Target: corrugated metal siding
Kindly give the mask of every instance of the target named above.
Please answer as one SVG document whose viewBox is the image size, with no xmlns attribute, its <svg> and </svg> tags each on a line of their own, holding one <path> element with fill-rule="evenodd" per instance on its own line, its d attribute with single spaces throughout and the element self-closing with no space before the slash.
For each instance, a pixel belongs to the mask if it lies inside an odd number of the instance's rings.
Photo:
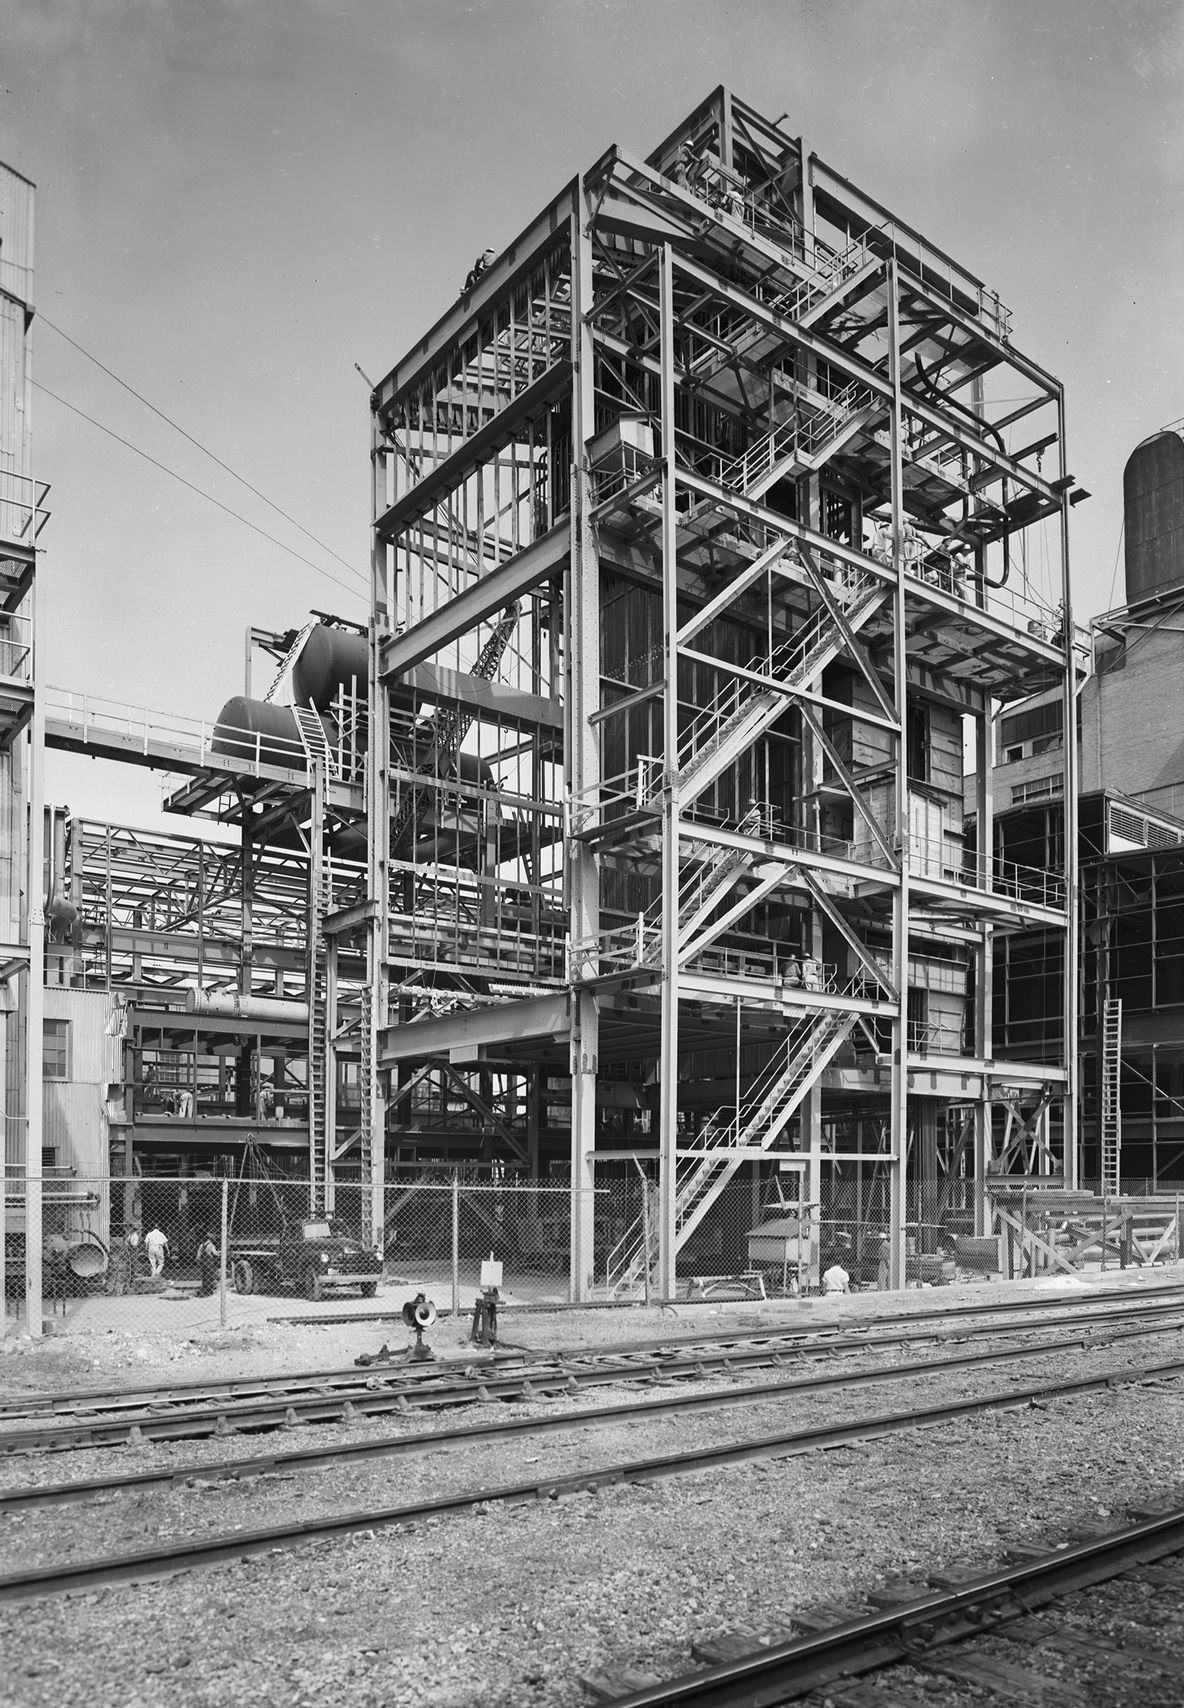
<svg viewBox="0 0 1184 1708">
<path fill-rule="evenodd" d="M 34 186 L 11 168 L 0 163 L 0 289 L 26 303 L 32 300 Z"/>
<path fill-rule="evenodd" d="M 114 999 L 101 992 L 88 992 L 48 987 L 45 992 L 45 1018 L 67 1020 L 70 1024 L 69 1080 L 46 1080 L 44 1088 L 44 1145 L 56 1149 L 58 1165 L 73 1167 L 79 1176 L 106 1175 L 109 1167 L 108 1128 L 105 1098 L 107 1082 L 121 1078 L 120 1039 L 107 1031 L 115 1009 Z"/>
<path fill-rule="evenodd" d="M 21 307 L 6 297 L 0 296 L 0 470 L 9 475 L 28 476 L 31 468 L 31 456 L 28 432 L 26 370 L 28 343 Z M 0 484 L 0 495 L 5 499 L 4 528 L 8 534 L 19 534 L 18 511 L 13 505 L 28 504 L 32 493 L 12 487 L 5 482 Z"/>
</svg>

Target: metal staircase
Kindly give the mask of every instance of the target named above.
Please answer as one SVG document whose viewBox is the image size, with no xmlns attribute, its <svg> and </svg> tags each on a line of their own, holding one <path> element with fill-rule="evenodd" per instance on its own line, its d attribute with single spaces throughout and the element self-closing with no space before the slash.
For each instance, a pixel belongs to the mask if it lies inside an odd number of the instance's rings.
<svg viewBox="0 0 1184 1708">
<path fill-rule="evenodd" d="M 310 773 L 316 765 L 320 766 L 326 779 L 337 775 L 337 766 L 320 716 L 314 709 L 293 705 L 292 709 Z"/>
<path fill-rule="evenodd" d="M 693 722 L 680 741 L 678 759 L 681 806 L 688 804 L 749 748 L 753 742 L 786 710 L 786 691 L 806 684 L 840 653 L 847 639 L 824 607 L 776 648 L 767 659 L 753 658 L 747 668 L 765 673 L 777 683 L 764 688 L 739 679 L 727 685 Z M 845 591 L 847 630 L 858 631 L 891 597 L 888 585 L 864 572 L 854 571 Z"/>
<path fill-rule="evenodd" d="M 843 251 L 836 253 L 819 245 L 811 271 L 796 279 L 788 288 L 770 291 L 760 296 L 761 305 L 789 319 L 816 318 L 832 301 L 840 301 L 848 283 L 874 256 L 864 243 L 857 239 Z M 727 359 L 747 358 L 752 361 L 759 346 L 778 340 L 779 336 L 762 323 L 758 323 L 733 343 Z M 696 364 L 694 371 L 697 379 L 703 380 L 716 370 L 722 359 L 716 355 L 705 363 Z M 803 263 L 795 256 L 794 267 Z"/>
<path fill-rule="evenodd" d="M 1122 999 L 1105 998 L 1103 1004 L 1101 1044 L 1101 1117 L 1100 1124 L 1101 1190 L 1103 1195 L 1119 1195 L 1121 1183 L 1121 1061 Z"/>
<path fill-rule="evenodd" d="M 275 675 L 263 698 L 266 703 L 274 702 L 277 694 L 290 678 L 293 669 L 311 633 L 318 625 L 317 619 L 312 619 L 301 628 L 280 662 Z"/>
<path fill-rule="evenodd" d="M 793 868 L 790 861 L 764 862 L 759 877 L 752 873 L 753 854 L 750 850 L 712 846 L 705 860 L 694 863 L 678 894 L 677 935 L 679 965 L 692 959 L 775 889 Z M 638 936 L 640 965 L 660 964 L 663 951 L 663 897 L 659 897 L 642 916 Z M 755 833 L 760 823 L 759 809 L 755 809 L 738 824 L 741 832 Z M 722 914 L 720 906 L 749 876 L 753 879 Z"/>
<path fill-rule="evenodd" d="M 414 761 L 414 769 L 430 771 L 441 777 L 451 774 L 457 762 L 462 741 L 475 718 L 473 709 L 459 706 L 438 708 L 433 716 L 426 755 L 421 749 Z M 519 613 L 518 601 L 514 601 L 501 612 L 470 673 L 485 680 L 493 680 L 514 633 Z M 421 802 L 431 791 L 413 786 L 405 791 L 400 807 L 392 820 L 390 842 L 392 855 L 398 852 L 412 826 Z"/>
<path fill-rule="evenodd" d="M 720 483 L 755 502 L 779 480 L 791 474 L 819 468 L 848 441 L 883 412 L 884 406 L 867 387 L 855 381 L 803 421 L 795 417 L 779 424 L 721 470 Z"/>
<path fill-rule="evenodd" d="M 701 1151 L 678 1158 L 675 1194 L 675 1251 L 682 1247 L 741 1166 L 756 1151 L 770 1150 L 855 1025 L 856 1015 L 827 1011 L 804 1018 L 790 1033 L 786 1041 L 750 1089 L 733 1122 L 724 1108 L 709 1118 L 700 1136 Z M 642 1284 L 653 1254 L 646 1241 L 646 1228 L 639 1217 L 609 1255 L 605 1277 L 610 1294 L 629 1293 Z"/>
</svg>

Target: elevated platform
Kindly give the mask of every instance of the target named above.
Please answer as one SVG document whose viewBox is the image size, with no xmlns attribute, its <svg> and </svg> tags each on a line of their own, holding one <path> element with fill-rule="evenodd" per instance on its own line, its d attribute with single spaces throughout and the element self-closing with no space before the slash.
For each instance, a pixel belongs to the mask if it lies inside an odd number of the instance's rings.
<svg viewBox="0 0 1184 1708">
<path fill-rule="evenodd" d="M 124 704 L 52 686 L 45 687 L 46 747 L 189 776 L 195 782 L 166 801 L 166 810 L 194 811 L 221 794 L 229 782 L 251 779 L 282 793 L 304 793 L 309 789 L 308 761 L 300 742 L 292 741 L 283 766 L 262 758 L 262 737 L 233 731 L 241 751 L 230 754 L 216 751 L 216 743 L 228 734 L 219 724 Z M 354 811 L 362 809 L 362 785 L 330 779 L 326 792 L 330 804 Z M 275 738 L 268 738 L 268 749 L 276 749 Z"/>
</svg>

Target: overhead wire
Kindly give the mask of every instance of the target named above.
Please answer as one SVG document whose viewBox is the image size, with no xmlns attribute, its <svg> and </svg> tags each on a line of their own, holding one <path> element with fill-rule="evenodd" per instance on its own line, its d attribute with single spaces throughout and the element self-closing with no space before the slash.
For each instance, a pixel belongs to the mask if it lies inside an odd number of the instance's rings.
<svg viewBox="0 0 1184 1708">
<path fill-rule="evenodd" d="M 348 593 L 360 596 L 360 591 L 251 521 L 246 517 L 155 458 L 115 431 L 56 393 L 39 381 L 33 379 L 32 383 L 35 388 L 139 456 L 150 464 L 268 541 L 333 582 Z M 361 571 L 355 571 L 361 581 L 365 579 Z"/>
<path fill-rule="evenodd" d="M 307 538 L 353 573 L 363 575 L 360 571 L 332 547 L 320 539 L 157 406 L 44 314 L 39 312 L 37 324 L 44 324 L 151 412 L 164 422 Z"/>
<path fill-rule="evenodd" d="M 1114 594 L 1116 585 L 1119 565 L 1125 530 L 1125 515 L 1120 525 L 1117 547 L 1108 600 L 1108 609 L 1113 609 Z"/>
</svg>

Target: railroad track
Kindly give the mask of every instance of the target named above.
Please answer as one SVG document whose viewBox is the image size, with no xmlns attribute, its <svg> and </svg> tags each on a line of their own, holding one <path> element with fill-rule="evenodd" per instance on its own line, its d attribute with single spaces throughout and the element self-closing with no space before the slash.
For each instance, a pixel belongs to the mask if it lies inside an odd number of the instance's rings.
<svg viewBox="0 0 1184 1708">
<path fill-rule="evenodd" d="M 761 1460 L 776 1459 L 881 1439 L 961 1419 L 1095 1393 L 1126 1383 L 1175 1381 L 1184 1376 L 1184 1359 L 1114 1373 L 1105 1372 L 922 1407 L 770 1434 L 677 1453 L 601 1465 L 543 1479 L 497 1486 L 485 1484 L 424 1501 L 367 1508 L 248 1530 L 161 1544 L 131 1552 L 0 1574 L 0 1604 L 151 1581 L 355 1533 L 411 1526 L 482 1507 L 521 1504 L 599 1490 L 612 1484 L 641 1484 Z M 604 1421 L 606 1413 L 599 1412 L 514 1421 L 450 1432 L 453 1444 L 508 1437 L 541 1429 L 567 1430 Z M 616 1408 L 616 1422 L 669 1413 L 675 1409 L 706 1409 L 725 1400 L 719 1395 L 674 1397 L 649 1405 Z M 403 1450 L 440 1449 L 445 1439 L 435 1434 L 402 1443 Z M 806 1384 L 782 1384 L 772 1398 Z M 203 1478 L 211 1467 L 187 1471 L 189 1477 Z"/>
<path fill-rule="evenodd" d="M 1039 1703 L 1049 1708 L 1077 1708 L 1084 1702 L 1147 1701 L 1169 1703 L 1184 1700 L 1184 1658 L 1163 1629 L 1184 1612 L 1184 1504 L 1178 1499 L 1129 1512 L 1127 1521 L 1037 1549 L 1025 1547 L 987 1571 L 956 1569 L 932 1575 L 928 1585 L 888 1586 L 862 1608 L 808 1610 L 797 1616 L 790 1632 L 732 1633 L 694 1646 L 701 1670 L 664 1680 L 653 1679 L 621 1693 L 608 1673 L 582 1680 L 597 1701 L 615 1708 L 764 1708 L 797 1701 L 851 1708 L 891 1703 L 896 1708 L 932 1704 L 935 1684 L 974 1687 L 1013 1702 Z M 876 1673 L 875 1689 L 849 1682 Z"/>
<path fill-rule="evenodd" d="M 606 1356 L 642 1356 L 695 1346 L 717 1347 L 738 1346 L 775 1339 L 796 1346 L 857 1336 L 869 1343 L 890 1344 L 878 1329 L 915 1330 L 919 1340 L 950 1333 L 950 1326 L 980 1319 L 1011 1321 L 1020 1316 L 1057 1321 L 1092 1314 L 1100 1307 L 1169 1309 L 1173 1301 L 1184 1302 L 1184 1284 L 1165 1284 L 1133 1291 L 1130 1287 L 1098 1291 L 1076 1301 L 999 1300 L 979 1305 L 959 1306 L 939 1312 L 889 1312 L 837 1331 L 810 1326 L 780 1327 L 756 1333 L 712 1331 L 710 1335 L 669 1336 L 625 1343 L 606 1349 Z M 221 1381 L 197 1380 L 144 1389 L 120 1386 L 64 1391 L 11 1392 L 0 1397 L 0 1420 L 9 1417 L 154 1404 L 193 1403 L 218 1397 L 273 1396 L 307 1387 L 341 1387 L 359 1384 L 358 1365 L 347 1366 L 262 1377 L 236 1377 Z M 466 1358 L 466 1364 L 557 1361 L 566 1364 L 597 1356 L 583 1347 L 536 1351 L 503 1343 L 485 1355 L 476 1351 Z M 372 1366 L 375 1375 L 398 1366 Z M 435 1372 L 423 1371 L 426 1380 Z"/>
<path fill-rule="evenodd" d="M 550 1354 L 503 1354 L 451 1370 L 446 1366 L 371 1366 L 363 1376 L 355 1366 L 301 1375 L 174 1385 L 162 1390 L 96 1389 L 74 1394 L 9 1396 L 7 1417 L 34 1419 L 23 1428 L 0 1427 L 0 1455 L 137 1444 L 150 1440 L 197 1439 L 215 1434 L 262 1433 L 303 1424 L 349 1424 L 361 1418 L 492 1401 L 530 1401 L 607 1385 L 697 1379 L 844 1353 L 888 1351 L 936 1339 L 998 1337 L 997 1308 L 963 1312 L 965 1317 L 987 1316 L 986 1323 L 951 1322 L 948 1316 L 905 1314 L 889 1319 L 900 1327 L 886 1334 L 872 1328 L 828 1334 L 813 1330 L 771 1330 L 745 1335 L 638 1342 L 596 1353 L 577 1348 Z M 1184 1288 L 1164 1288 L 1132 1298 L 1129 1292 L 1104 1296 L 1124 1302 L 1118 1307 L 1053 1309 L 1037 1306 L 1032 1321 L 1014 1321 L 1013 1301 L 1006 1304 L 1004 1318 L 1014 1335 L 1070 1326 L 1089 1334 L 1122 1332 L 1121 1324 L 1137 1323 L 1136 1333 L 1167 1332 L 1184 1324 Z M 1048 1350 L 1077 1348 L 1081 1339 L 1057 1341 Z"/>
<path fill-rule="evenodd" d="M 368 1459 L 405 1457 L 559 1433 L 734 1409 L 777 1401 L 798 1400 L 899 1381 L 921 1383 L 958 1373 L 999 1368 L 1060 1352 L 1082 1350 L 1085 1342 L 1075 1339 L 900 1364 L 679 1395 L 660 1400 L 635 1400 L 614 1405 L 421 1432 L 378 1436 L 215 1461 L 119 1472 L 107 1477 L 38 1483 L 0 1491 L 0 1516 L 157 1488 L 246 1480 L 254 1476 L 363 1462 Z M 1160 1330 L 1141 1327 L 1113 1336 L 1115 1340 L 1132 1338 Z M 1102 1377 L 1103 1386 L 1127 1378 Z M 1044 1388 L 1025 1391 L 1030 1395 L 1045 1395 Z"/>
</svg>

